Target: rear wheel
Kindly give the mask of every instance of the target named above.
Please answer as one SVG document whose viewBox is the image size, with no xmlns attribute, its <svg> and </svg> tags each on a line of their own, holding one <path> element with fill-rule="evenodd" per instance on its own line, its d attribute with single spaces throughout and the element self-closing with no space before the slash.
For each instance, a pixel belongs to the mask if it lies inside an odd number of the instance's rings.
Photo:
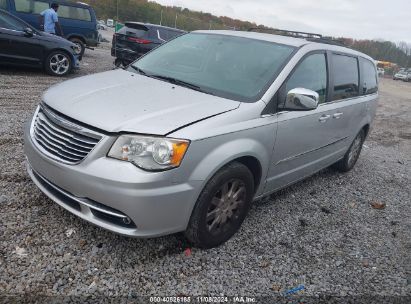
<svg viewBox="0 0 411 304">
<path fill-rule="evenodd" d="M 354 140 L 350 147 L 344 156 L 344 158 L 339 161 L 332 166 L 339 171 L 343 172 L 347 172 L 351 170 L 353 168 L 357 161 L 361 152 L 364 140 L 365 140 L 365 132 L 363 128 L 357 135 Z"/>
<path fill-rule="evenodd" d="M 76 55 L 83 56 L 83 55 L 85 51 L 85 45 L 83 41 L 81 39 L 73 37 L 68 40 L 70 41 L 75 44 L 76 44 L 77 48 L 74 51 L 74 52 Z"/>
<path fill-rule="evenodd" d="M 64 76 L 71 72 L 73 63 L 72 62 L 71 58 L 68 54 L 63 51 L 55 51 L 51 53 L 50 53 L 45 62 L 45 69 L 48 74 L 55 76 Z"/>
<path fill-rule="evenodd" d="M 252 199 L 254 191 L 254 181 L 253 176 L 247 167 L 242 164 L 237 162 L 233 162 L 223 168 L 215 174 L 205 187 L 199 197 L 192 213 L 188 227 L 185 233 L 186 237 L 190 241 L 196 246 L 203 248 L 209 248 L 217 246 L 223 243 L 233 236 L 240 227 L 249 209 Z"/>
</svg>

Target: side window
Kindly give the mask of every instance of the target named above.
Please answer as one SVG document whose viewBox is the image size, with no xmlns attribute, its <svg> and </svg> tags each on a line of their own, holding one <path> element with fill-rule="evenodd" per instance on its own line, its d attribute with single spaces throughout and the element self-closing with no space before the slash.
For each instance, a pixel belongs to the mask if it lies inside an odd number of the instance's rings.
<svg viewBox="0 0 411 304">
<path fill-rule="evenodd" d="M 358 63 L 357 58 L 344 55 L 333 54 L 332 59 L 332 72 L 334 83 L 333 93 L 332 96 L 332 100 L 339 100 L 354 97 L 359 95 L 359 82 Z"/>
<path fill-rule="evenodd" d="M 91 21 L 91 15 L 88 9 L 77 7 L 64 5 L 60 5 L 59 8 L 58 13 L 59 17 L 63 18 L 74 19 L 84 21 Z"/>
<path fill-rule="evenodd" d="M 366 59 L 360 58 L 361 67 L 362 89 L 362 93 L 363 95 L 370 94 L 374 93 L 378 91 L 378 87 L 376 69 L 375 65 L 370 61 Z"/>
<path fill-rule="evenodd" d="M 318 93 L 320 97 L 319 103 L 323 103 L 326 101 L 327 87 L 327 70 L 326 59 L 325 54 L 321 53 L 310 55 L 303 60 L 294 71 L 290 78 L 288 80 L 285 87 L 286 93 L 291 90 L 295 88 L 303 88 L 312 90 Z"/>
<path fill-rule="evenodd" d="M 16 19 L 6 14 L 2 13 L 0 13 L 0 27 L 3 28 L 18 31 L 23 31 L 25 27 L 23 23 L 22 23 Z"/>
<path fill-rule="evenodd" d="M 7 0 L 0 0 L 0 9 L 2 9 L 6 10 L 8 6 L 7 4 Z"/>
<path fill-rule="evenodd" d="M 183 33 L 176 31 L 170 30 L 168 31 L 169 35 L 168 40 L 170 40 L 182 34 Z"/>
<path fill-rule="evenodd" d="M 49 4 L 50 3 L 46 2 L 31 0 L 15 0 L 15 7 L 17 12 L 26 13 L 39 14 L 43 11 L 49 8 Z"/>
<path fill-rule="evenodd" d="M 168 35 L 168 31 L 160 28 L 158 30 L 157 28 L 158 34 L 160 39 L 168 41 L 166 40 L 169 40 Z"/>
</svg>

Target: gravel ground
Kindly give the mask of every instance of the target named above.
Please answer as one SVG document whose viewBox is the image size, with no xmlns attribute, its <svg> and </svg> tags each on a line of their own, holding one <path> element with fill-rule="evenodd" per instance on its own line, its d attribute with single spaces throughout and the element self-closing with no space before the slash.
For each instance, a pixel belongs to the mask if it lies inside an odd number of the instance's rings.
<svg viewBox="0 0 411 304">
<path fill-rule="evenodd" d="M 327 169 L 289 188 L 255 203 L 240 232 L 223 246 L 209 250 L 189 249 L 180 235 L 144 240 L 118 236 L 80 220 L 51 201 L 36 188 L 25 172 L 22 133 L 23 123 L 30 117 L 42 94 L 50 85 L 65 80 L 44 75 L 41 71 L 0 67 L 0 208 L 0 299 L 7 295 L 46 296 L 116 296 L 120 298 L 132 298 L 138 295 L 227 295 L 278 296 L 288 289 L 303 283 L 306 289 L 299 294 L 317 296 L 372 296 L 384 302 L 391 302 L 396 296 L 400 302 L 411 301 L 411 208 L 410 204 L 411 132 L 411 84 L 384 79 L 381 83 L 381 98 L 374 127 L 355 168 L 346 175 Z M 112 65 L 108 43 L 93 51 L 87 51 L 80 70 L 69 78 L 111 69 Z M 384 209 L 373 209 L 372 203 L 386 204 Z"/>
</svg>

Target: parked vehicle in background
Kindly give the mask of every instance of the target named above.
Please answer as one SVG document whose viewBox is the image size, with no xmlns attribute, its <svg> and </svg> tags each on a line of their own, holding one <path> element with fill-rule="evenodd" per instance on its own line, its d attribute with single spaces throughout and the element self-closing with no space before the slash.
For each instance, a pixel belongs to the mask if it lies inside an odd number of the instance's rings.
<svg viewBox="0 0 411 304">
<path fill-rule="evenodd" d="M 183 34 L 186 33 L 185 31 L 163 26 L 145 23 L 133 22 L 126 22 L 124 26 L 117 32 L 113 35 L 111 55 L 116 58 L 115 61 L 116 67 L 121 65 L 126 66 L 135 60 L 163 43 Z"/>
<path fill-rule="evenodd" d="M 106 25 L 109 27 L 114 27 L 114 20 L 112 19 L 107 19 L 107 21 Z"/>
<path fill-rule="evenodd" d="M 25 130 L 25 152 L 28 172 L 34 182 L 44 193 L 61 206 L 81 218 L 116 233 L 136 237 L 151 237 L 184 231 L 186 236 L 194 245 L 207 248 L 220 245 L 234 235 L 241 225 L 253 201 L 287 186 L 331 165 L 342 172 L 350 171 L 357 161 L 377 108 L 378 84 L 376 67 L 372 58 L 354 50 L 332 44 L 329 40 L 310 36 L 306 39 L 251 32 L 229 31 L 197 31 L 182 35 L 164 44 L 142 57 L 126 68 L 73 79 L 53 87 L 46 92 Z"/>
<path fill-rule="evenodd" d="M 103 22 L 105 21 L 100 20 L 97 25 L 98 26 L 98 30 L 107 30 L 107 27 L 105 23 Z"/>
<path fill-rule="evenodd" d="M 92 7 L 86 4 L 78 2 L 73 2 L 58 0 L 0 0 L 0 8 L 4 9 L 15 15 L 31 25 L 36 29 L 40 29 L 39 18 L 39 14 L 50 7 L 51 3 L 55 2 L 59 4 L 58 16 L 65 38 L 78 45 L 77 52 L 78 55 L 83 55 L 85 50 L 86 46 L 91 47 L 97 46 L 99 42 L 98 39 L 97 23 L 95 13 Z"/>
<path fill-rule="evenodd" d="M 407 73 L 406 78 L 404 81 L 410 82 L 411 80 L 411 69 L 410 69 L 405 73 Z"/>
<path fill-rule="evenodd" d="M 407 73 L 406 70 L 400 70 L 400 71 L 394 74 L 393 76 L 393 80 L 401 80 L 406 81 L 407 77 Z"/>
<path fill-rule="evenodd" d="M 55 76 L 62 76 L 66 75 L 79 66 L 79 56 L 75 54 L 78 46 L 63 38 L 37 30 L 22 20 L 0 8 L 0 64 L 26 66 L 42 68 L 48 73 Z"/>
<path fill-rule="evenodd" d="M 385 70 L 382 68 L 377 68 L 378 76 L 380 77 L 384 77 L 385 73 Z"/>
</svg>

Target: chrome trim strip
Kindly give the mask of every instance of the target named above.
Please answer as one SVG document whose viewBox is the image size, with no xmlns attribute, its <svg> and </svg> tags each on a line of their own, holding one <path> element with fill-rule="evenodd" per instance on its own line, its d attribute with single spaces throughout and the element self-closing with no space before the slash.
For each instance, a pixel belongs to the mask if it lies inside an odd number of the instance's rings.
<svg viewBox="0 0 411 304">
<path fill-rule="evenodd" d="M 85 139 L 81 139 L 72 134 L 68 133 L 62 129 L 56 126 L 54 126 L 48 121 L 48 117 L 44 115 L 40 112 L 37 117 L 40 121 L 45 123 L 51 128 L 57 132 L 61 133 L 66 136 L 70 137 L 72 139 L 83 142 L 87 144 L 93 145 L 97 143 L 98 141 L 95 142 L 90 140 Z M 77 132 L 75 131 L 74 131 L 72 132 Z"/>
<path fill-rule="evenodd" d="M 305 155 L 322 149 L 335 144 L 342 141 L 346 140 L 348 137 L 349 136 L 342 138 L 328 144 L 308 151 L 304 152 L 301 153 L 284 159 L 279 161 L 276 163 L 274 164 L 277 165 L 281 163 L 286 162 L 287 162 L 294 159 L 298 158 Z"/>
<path fill-rule="evenodd" d="M 41 106 L 41 109 L 47 117 L 48 118 L 53 122 L 58 125 L 77 133 L 94 138 L 97 140 L 100 140 L 102 136 L 98 133 L 89 129 L 71 122 L 68 120 L 54 113 L 48 106 L 43 103 Z"/>
</svg>

